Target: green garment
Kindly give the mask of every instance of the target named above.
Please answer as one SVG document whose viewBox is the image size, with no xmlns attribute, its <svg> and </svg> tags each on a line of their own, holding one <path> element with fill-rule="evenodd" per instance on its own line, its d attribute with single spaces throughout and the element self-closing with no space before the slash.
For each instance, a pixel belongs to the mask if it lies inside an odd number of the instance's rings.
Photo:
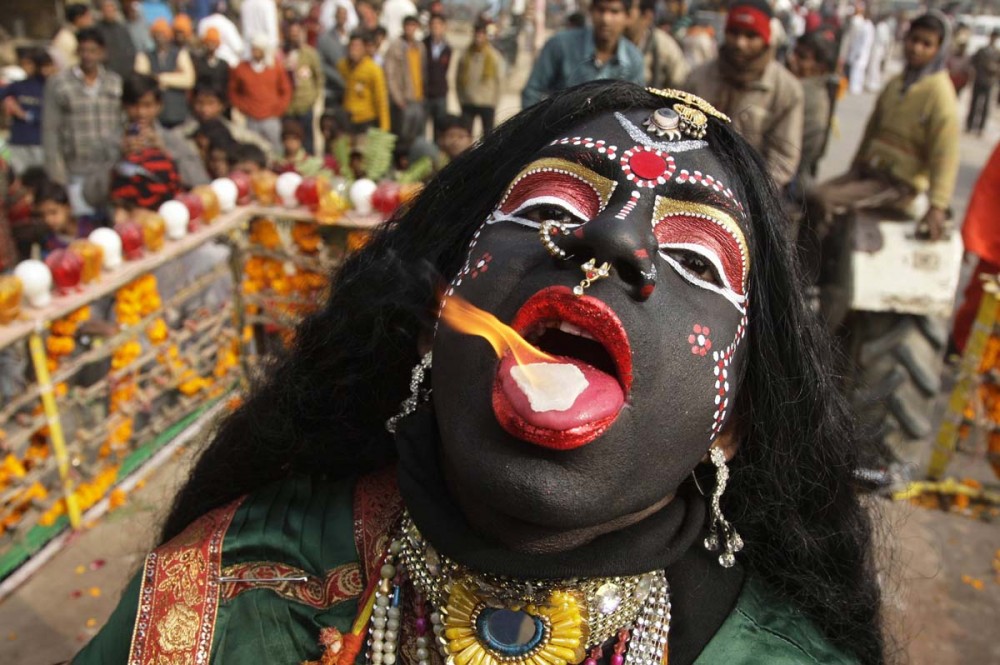
<svg viewBox="0 0 1000 665">
<path fill-rule="evenodd" d="M 324 74 L 318 53 L 313 47 L 306 45 L 301 45 L 291 55 L 287 56 L 286 66 L 289 76 L 293 83 L 293 89 L 292 98 L 287 113 L 291 115 L 304 115 L 312 109 L 324 87 Z"/>
<path fill-rule="evenodd" d="M 237 510 L 224 540 L 222 566 L 251 561 L 282 562 L 320 577 L 337 566 L 358 561 L 353 534 L 353 483 L 300 478 L 281 482 L 252 494 Z M 321 628 L 332 626 L 347 634 L 358 608 L 355 600 L 343 601 L 324 611 L 283 598 L 266 588 L 257 588 L 220 603 L 216 623 L 211 662 L 216 665 L 259 663 L 291 665 L 320 656 L 317 640 Z M 786 605 L 770 598 L 762 584 L 749 575 L 734 609 L 694 665 L 811 664 L 838 665 L 856 662 L 835 650 L 809 621 Z M 76 665 L 114 665 L 126 663 L 138 604 L 141 578 L 137 575 L 125 590 L 121 602 L 103 629 L 72 661 Z"/>
</svg>

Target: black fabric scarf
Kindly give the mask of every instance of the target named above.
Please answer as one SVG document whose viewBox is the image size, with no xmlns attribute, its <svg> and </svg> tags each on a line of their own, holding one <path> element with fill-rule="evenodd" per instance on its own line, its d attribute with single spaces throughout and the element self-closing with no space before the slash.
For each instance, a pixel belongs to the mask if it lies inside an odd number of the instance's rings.
<svg viewBox="0 0 1000 665">
<path fill-rule="evenodd" d="M 399 456 L 398 477 L 402 499 L 420 532 L 438 551 L 473 570 L 507 576 L 552 579 L 579 577 L 634 575 L 665 568 L 672 601 L 669 646 L 670 665 L 691 665 L 732 611 L 743 584 L 744 572 L 739 563 L 731 569 L 721 568 L 716 555 L 706 551 L 701 544 L 705 534 L 706 500 L 693 490 L 693 483 L 685 484 L 666 507 L 638 523 L 617 532 L 598 537 L 587 544 L 567 552 L 540 555 L 510 551 L 474 532 L 447 490 L 438 459 L 438 428 L 432 409 L 425 405 L 400 423 L 396 439 Z"/>
</svg>

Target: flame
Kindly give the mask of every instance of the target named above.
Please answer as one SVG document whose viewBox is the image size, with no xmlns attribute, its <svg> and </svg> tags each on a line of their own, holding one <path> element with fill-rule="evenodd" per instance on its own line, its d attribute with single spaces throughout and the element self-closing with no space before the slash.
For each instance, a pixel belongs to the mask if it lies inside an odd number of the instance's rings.
<svg viewBox="0 0 1000 665">
<path fill-rule="evenodd" d="M 491 314 L 474 306 L 459 296 L 453 295 L 445 300 L 441 315 L 444 322 L 458 332 L 482 337 L 489 342 L 499 359 L 509 350 L 516 363 L 522 367 L 531 363 L 548 362 L 558 362 L 555 358 L 541 351 L 522 338 L 516 331 L 499 320 Z"/>
</svg>

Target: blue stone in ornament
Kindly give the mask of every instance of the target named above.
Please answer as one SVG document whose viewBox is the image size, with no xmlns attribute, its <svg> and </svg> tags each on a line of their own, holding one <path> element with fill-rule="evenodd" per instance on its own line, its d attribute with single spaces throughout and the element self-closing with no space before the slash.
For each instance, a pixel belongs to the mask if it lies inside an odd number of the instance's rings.
<svg viewBox="0 0 1000 665">
<path fill-rule="evenodd" d="M 482 644 L 504 656 L 517 657 L 527 655 L 540 644 L 545 634 L 545 628 L 542 620 L 525 612 L 499 608 L 484 608 L 477 617 L 476 624 L 477 636 Z"/>
</svg>

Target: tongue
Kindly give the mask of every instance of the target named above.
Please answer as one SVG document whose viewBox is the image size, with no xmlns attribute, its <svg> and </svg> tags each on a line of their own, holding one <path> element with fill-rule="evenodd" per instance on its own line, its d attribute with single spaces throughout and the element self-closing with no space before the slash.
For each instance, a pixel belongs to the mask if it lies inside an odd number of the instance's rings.
<svg viewBox="0 0 1000 665">
<path fill-rule="evenodd" d="M 616 378 L 576 359 L 557 356 L 553 362 L 543 362 L 519 366 L 510 354 L 505 354 L 498 369 L 501 389 L 516 413 L 530 424 L 540 428 L 562 431 L 615 416 L 624 405 L 624 393 Z"/>
</svg>

